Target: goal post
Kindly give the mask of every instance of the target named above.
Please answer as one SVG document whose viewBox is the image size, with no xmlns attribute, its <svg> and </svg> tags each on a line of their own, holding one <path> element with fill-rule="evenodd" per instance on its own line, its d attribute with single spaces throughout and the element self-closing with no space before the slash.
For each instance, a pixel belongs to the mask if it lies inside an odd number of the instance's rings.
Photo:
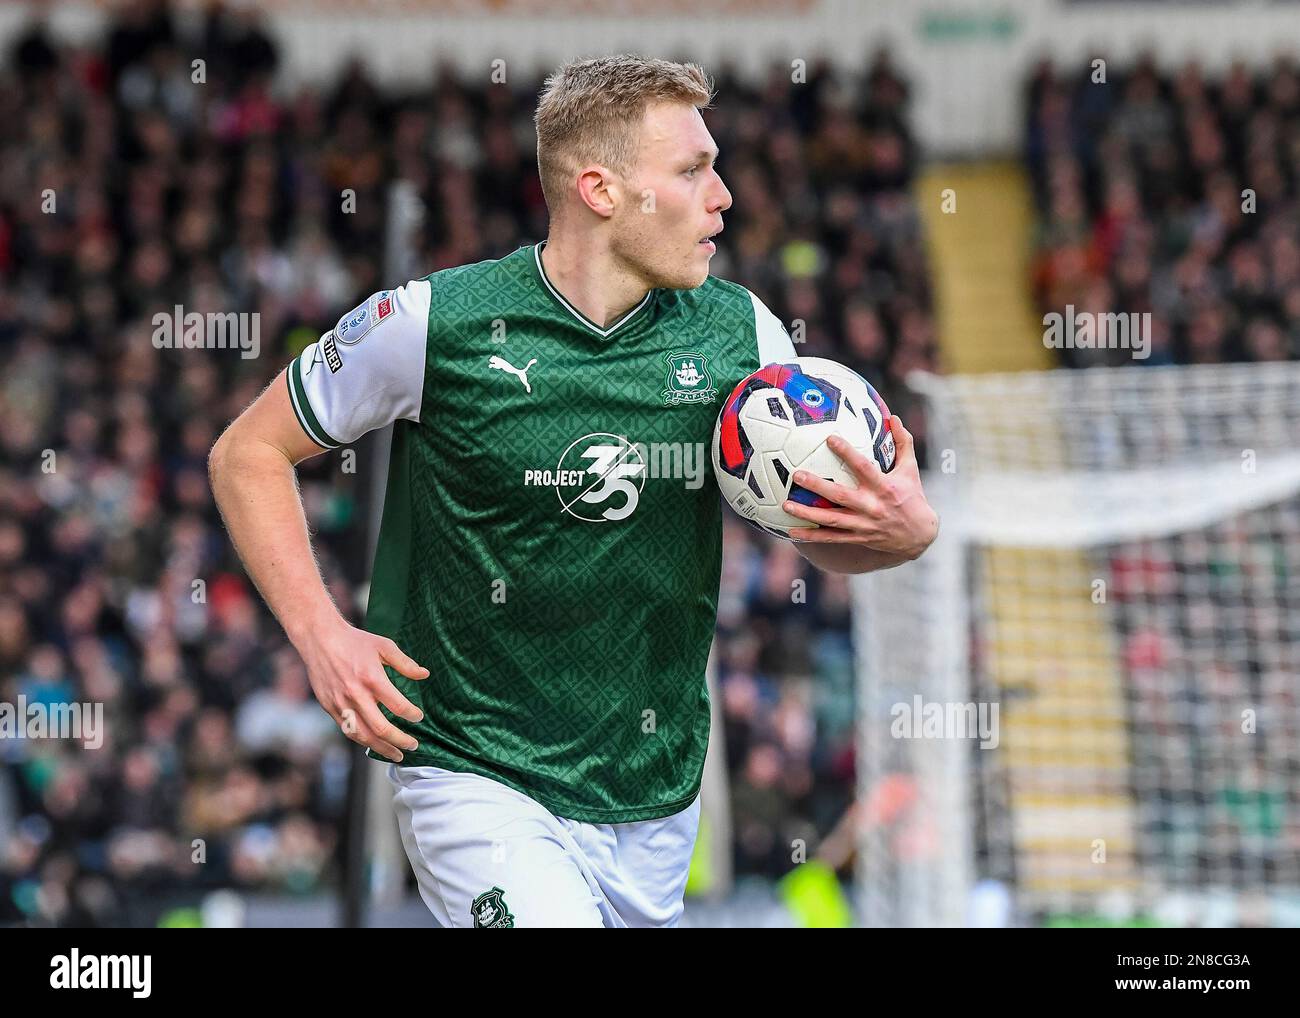
<svg viewBox="0 0 1300 1018">
<path fill-rule="evenodd" d="M 927 491 L 941 516 L 941 536 L 921 560 L 854 581 L 859 726 L 857 904 L 867 926 L 1026 923 L 1294 924 L 1300 899 L 1300 434 L 1300 364 L 1272 364 L 1104 368 L 997 375 L 908 378 L 927 404 Z"/>
</svg>

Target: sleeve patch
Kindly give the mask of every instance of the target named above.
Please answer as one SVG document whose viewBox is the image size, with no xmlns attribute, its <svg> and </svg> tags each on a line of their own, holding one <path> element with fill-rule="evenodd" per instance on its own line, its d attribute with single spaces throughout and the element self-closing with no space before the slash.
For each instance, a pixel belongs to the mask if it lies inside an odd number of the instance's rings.
<svg viewBox="0 0 1300 1018">
<path fill-rule="evenodd" d="M 429 324 L 430 283 L 418 279 L 402 287 L 376 293 L 303 351 L 290 370 L 290 395 L 303 427 L 316 443 L 328 448 L 348 443 L 395 420 L 404 419 L 418 423 L 422 406 Z M 363 342 L 362 338 L 373 331 L 377 335 Z"/>
<path fill-rule="evenodd" d="M 342 366 L 342 361 L 337 349 L 334 332 L 330 331 L 321 341 L 320 348 L 324 355 L 325 361 L 332 373 L 337 372 Z"/>
<path fill-rule="evenodd" d="M 386 290 L 370 296 L 367 300 L 340 319 L 334 331 L 335 337 L 338 343 L 348 346 L 358 343 L 377 325 L 394 313 L 392 291 Z"/>
</svg>

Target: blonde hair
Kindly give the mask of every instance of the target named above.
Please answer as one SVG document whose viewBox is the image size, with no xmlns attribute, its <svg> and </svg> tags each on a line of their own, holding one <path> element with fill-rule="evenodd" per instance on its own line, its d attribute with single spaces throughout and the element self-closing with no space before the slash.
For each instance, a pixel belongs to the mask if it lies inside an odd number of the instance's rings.
<svg viewBox="0 0 1300 1018">
<path fill-rule="evenodd" d="M 658 102 L 683 102 L 698 108 L 708 108 L 713 96 L 711 83 L 701 66 L 624 54 L 566 63 L 545 80 L 535 114 L 538 166 L 544 197 L 553 216 L 561 209 L 563 196 L 579 166 L 596 161 L 623 175 L 629 172 L 636 163 L 639 132 L 647 105 Z"/>
</svg>

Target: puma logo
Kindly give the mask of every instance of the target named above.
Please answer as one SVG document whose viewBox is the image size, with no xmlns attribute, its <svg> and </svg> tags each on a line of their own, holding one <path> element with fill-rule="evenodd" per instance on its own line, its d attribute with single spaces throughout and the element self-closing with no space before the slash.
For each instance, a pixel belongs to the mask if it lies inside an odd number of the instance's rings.
<svg viewBox="0 0 1300 1018">
<path fill-rule="evenodd" d="M 509 373 L 517 377 L 523 385 L 527 393 L 531 394 L 531 387 L 527 377 L 528 370 L 537 363 L 537 359 L 533 358 L 521 369 L 515 367 L 499 356 L 492 356 L 489 360 L 488 365 L 490 369 L 498 369 Z"/>
</svg>

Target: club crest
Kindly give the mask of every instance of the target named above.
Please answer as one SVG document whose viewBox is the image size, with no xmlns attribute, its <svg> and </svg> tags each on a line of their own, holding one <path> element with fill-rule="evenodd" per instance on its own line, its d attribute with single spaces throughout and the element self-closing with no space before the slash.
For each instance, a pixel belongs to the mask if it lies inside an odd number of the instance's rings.
<svg viewBox="0 0 1300 1018">
<path fill-rule="evenodd" d="M 685 403 L 711 403 L 718 395 L 708 368 L 708 357 L 692 352 L 675 352 L 666 356 L 667 366 L 666 387 L 662 393 L 665 407 Z"/>
<path fill-rule="evenodd" d="M 475 928 L 514 928 L 514 917 L 509 911 L 504 899 L 504 890 L 495 886 L 474 899 L 470 909 Z"/>
</svg>

